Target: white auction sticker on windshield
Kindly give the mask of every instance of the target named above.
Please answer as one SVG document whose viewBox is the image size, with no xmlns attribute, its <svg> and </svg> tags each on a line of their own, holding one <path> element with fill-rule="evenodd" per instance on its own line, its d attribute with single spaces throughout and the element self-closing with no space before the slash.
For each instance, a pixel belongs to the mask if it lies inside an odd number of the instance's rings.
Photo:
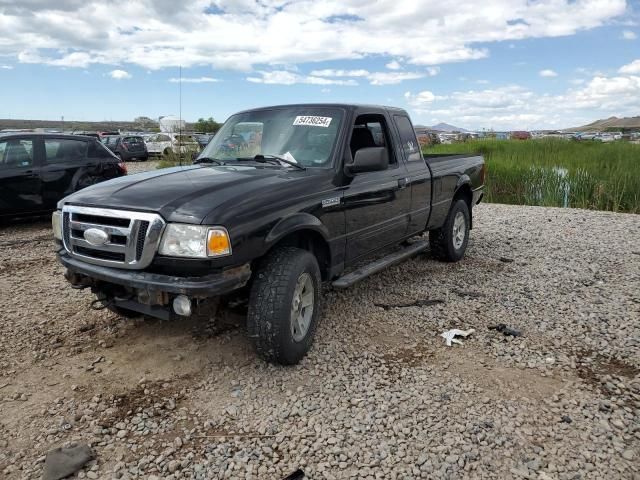
<svg viewBox="0 0 640 480">
<path fill-rule="evenodd" d="M 317 126 L 327 128 L 330 124 L 332 120 L 332 117 L 310 116 L 297 116 L 292 124 L 295 126 L 303 125 L 304 126 Z"/>
</svg>

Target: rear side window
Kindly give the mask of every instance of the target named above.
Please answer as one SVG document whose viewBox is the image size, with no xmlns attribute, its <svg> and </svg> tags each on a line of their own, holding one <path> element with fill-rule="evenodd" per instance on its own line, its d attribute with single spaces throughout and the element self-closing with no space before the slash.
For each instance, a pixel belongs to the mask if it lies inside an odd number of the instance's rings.
<svg viewBox="0 0 640 480">
<path fill-rule="evenodd" d="M 0 168 L 29 167 L 33 165 L 33 140 L 29 139 L 9 139 L 7 140 L 0 140 Z"/>
<path fill-rule="evenodd" d="M 44 139 L 44 143 L 46 156 L 46 163 L 80 162 L 87 158 L 87 142 L 82 140 L 68 139 Z"/>
<path fill-rule="evenodd" d="M 407 161 L 421 161 L 422 157 L 420 151 L 419 144 L 416 138 L 415 132 L 408 117 L 404 116 L 393 116 L 400 135 L 401 145 Z"/>
<path fill-rule="evenodd" d="M 114 157 L 108 149 L 104 145 L 99 142 L 90 142 L 88 150 L 88 157 L 94 159 L 114 159 Z"/>
<path fill-rule="evenodd" d="M 129 145 L 139 145 L 144 144 L 144 140 L 140 137 L 126 137 L 123 139 L 123 143 L 125 143 Z"/>
</svg>

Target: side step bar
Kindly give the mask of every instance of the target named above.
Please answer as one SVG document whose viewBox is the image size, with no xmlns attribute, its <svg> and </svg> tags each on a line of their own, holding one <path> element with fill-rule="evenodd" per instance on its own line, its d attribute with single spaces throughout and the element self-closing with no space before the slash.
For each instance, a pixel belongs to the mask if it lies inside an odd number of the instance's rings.
<svg viewBox="0 0 640 480">
<path fill-rule="evenodd" d="M 333 287 L 339 289 L 345 289 L 351 286 L 357 282 L 371 275 L 379 272 L 389 267 L 397 264 L 429 248 L 429 241 L 417 241 L 399 251 L 390 254 L 384 257 L 362 267 L 352 272 L 340 277 L 332 282 Z"/>
</svg>

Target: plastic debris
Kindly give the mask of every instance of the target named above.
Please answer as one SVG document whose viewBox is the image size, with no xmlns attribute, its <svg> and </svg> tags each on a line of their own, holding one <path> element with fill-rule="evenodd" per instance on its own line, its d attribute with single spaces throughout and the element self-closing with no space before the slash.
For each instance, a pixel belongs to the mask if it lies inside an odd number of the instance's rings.
<svg viewBox="0 0 640 480">
<path fill-rule="evenodd" d="M 456 329 L 452 329 L 442 333 L 441 335 L 445 340 L 447 346 L 452 346 L 452 343 L 456 343 L 461 345 L 464 343 L 460 340 L 455 338 L 457 336 L 466 337 L 470 335 L 475 332 L 475 329 L 463 330 Z"/>
<path fill-rule="evenodd" d="M 521 331 L 514 328 L 510 327 L 503 323 L 499 324 L 496 324 L 498 325 L 487 327 L 491 330 L 494 330 L 502 333 L 506 336 L 511 336 L 518 337 L 522 335 Z"/>
</svg>

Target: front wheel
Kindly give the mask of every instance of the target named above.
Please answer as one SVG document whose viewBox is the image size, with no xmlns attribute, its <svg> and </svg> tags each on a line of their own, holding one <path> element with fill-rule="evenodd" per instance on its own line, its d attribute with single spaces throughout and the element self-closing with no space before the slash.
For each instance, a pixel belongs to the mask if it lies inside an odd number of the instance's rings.
<svg viewBox="0 0 640 480">
<path fill-rule="evenodd" d="M 440 228 L 429 232 L 429 238 L 432 255 L 437 259 L 450 262 L 458 262 L 464 255 L 468 244 L 470 228 L 470 214 L 468 204 L 462 199 L 457 199 L 453 204 L 445 221 L 444 225 Z"/>
<path fill-rule="evenodd" d="M 258 355 L 266 361 L 286 365 L 297 364 L 311 348 L 320 313 L 320 291 L 321 281 L 320 272 L 316 258 L 306 250 L 293 247 L 281 247 L 268 254 L 262 261 L 256 272 L 251 289 L 247 320 L 249 334 L 253 341 Z"/>
</svg>

